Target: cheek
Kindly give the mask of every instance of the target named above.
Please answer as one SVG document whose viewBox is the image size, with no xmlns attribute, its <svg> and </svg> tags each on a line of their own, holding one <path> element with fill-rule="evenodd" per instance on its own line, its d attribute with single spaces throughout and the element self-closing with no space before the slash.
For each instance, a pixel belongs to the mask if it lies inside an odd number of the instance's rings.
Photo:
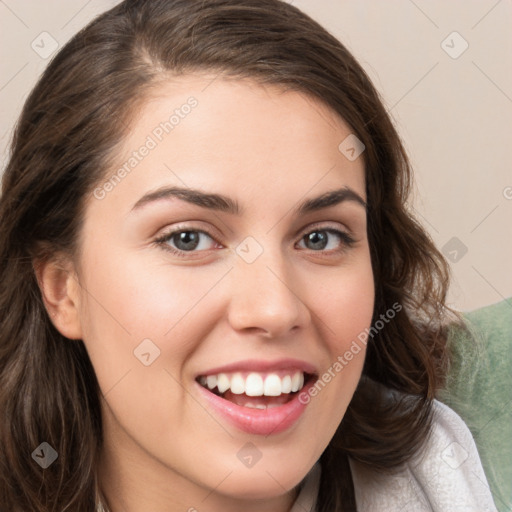
<svg viewBox="0 0 512 512">
<path fill-rule="evenodd" d="M 358 265 L 347 269 L 341 269 L 339 275 L 329 279 L 322 289 L 318 290 L 314 299 L 318 314 L 324 326 L 325 338 L 328 342 L 331 352 L 339 354 L 348 349 L 352 341 L 356 339 L 370 326 L 373 314 L 375 291 L 372 271 L 370 262 L 368 257 Z"/>
<path fill-rule="evenodd" d="M 333 435 L 343 416 L 361 377 L 366 351 L 367 334 L 371 326 L 374 306 L 374 280 L 369 257 L 353 267 L 348 271 L 341 270 L 338 278 L 331 281 L 320 290 L 314 299 L 324 339 L 329 357 L 322 369 L 317 382 L 304 399 L 313 401 L 319 399 L 323 405 L 319 411 L 319 421 L 324 421 Z"/>
<path fill-rule="evenodd" d="M 82 312 L 84 339 L 97 374 L 102 390 L 108 389 L 123 375 L 132 368 L 141 366 L 141 355 L 150 352 L 149 361 L 170 369 L 174 369 L 177 377 L 184 359 L 195 347 L 197 340 L 203 339 L 210 330 L 210 324 L 214 320 L 210 302 L 202 300 L 216 284 L 225 272 L 224 267 L 206 271 L 198 267 L 169 267 L 160 262 L 144 261 L 136 257 L 109 255 L 104 252 L 90 254 L 84 269 L 85 281 Z M 148 355 L 143 358 L 147 363 Z"/>
<path fill-rule="evenodd" d="M 157 264 L 142 263 L 139 259 L 107 257 L 102 252 L 102 258 L 92 257 L 88 260 L 92 266 L 83 269 L 87 280 L 84 287 L 83 329 L 84 338 L 100 387 L 111 411 L 135 438 L 142 432 L 149 438 L 156 436 L 162 439 L 169 434 L 170 424 L 174 430 L 184 428 L 186 404 L 190 404 L 185 388 L 181 384 L 185 363 L 202 339 L 206 338 L 211 329 L 212 315 L 212 302 L 203 299 L 223 274 L 223 269 L 206 274 L 199 269 L 172 268 Z"/>
</svg>

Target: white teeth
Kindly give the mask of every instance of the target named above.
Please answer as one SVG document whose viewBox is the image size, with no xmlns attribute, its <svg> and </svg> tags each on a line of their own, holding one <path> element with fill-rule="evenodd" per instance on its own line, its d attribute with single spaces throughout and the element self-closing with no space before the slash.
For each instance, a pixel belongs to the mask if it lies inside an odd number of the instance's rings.
<svg viewBox="0 0 512 512">
<path fill-rule="evenodd" d="M 245 382 L 241 374 L 240 373 L 236 373 L 232 376 L 231 380 L 231 384 L 230 386 L 232 394 L 243 394 L 245 391 Z"/>
<path fill-rule="evenodd" d="M 266 405 L 262 404 L 253 404 L 249 402 L 249 403 L 244 404 L 244 407 L 259 409 L 263 410 L 281 406 L 278 404 L 270 404 Z"/>
<path fill-rule="evenodd" d="M 281 392 L 284 393 L 288 394 L 291 392 L 292 388 L 292 378 L 288 375 L 287 375 L 282 379 L 281 384 Z"/>
<path fill-rule="evenodd" d="M 222 373 L 218 375 L 217 380 L 217 387 L 219 391 L 222 395 L 226 390 L 230 388 L 230 380 L 226 374 Z"/>
<path fill-rule="evenodd" d="M 264 391 L 263 386 L 263 380 L 260 374 L 254 373 L 250 373 L 247 377 L 245 384 L 245 394 L 248 396 L 262 396 Z"/>
<path fill-rule="evenodd" d="M 267 408 L 266 405 L 262 404 L 253 404 L 249 402 L 249 403 L 244 404 L 244 408 L 245 407 L 260 409 L 264 410 Z"/>
<path fill-rule="evenodd" d="M 303 374 L 298 372 L 293 375 L 292 380 L 292 392 L 295 392 L 302 388 L 304 381 Z"/>
<path fill-rule="evenodd" d="M 245 379 L 240 372 L 232 374 L 221 373 L 217 375 L 202 376 L 199 380 L 201 384 L 211 390 L 217 388 L 219 393 L 222 394 L 229 390 L 234 394 L 240 395 L 244 393 L 248 396 L 278 396 L 298 391 L 304 386 L 304 373 L 300 371 L 295 372 L 285 375 L 281 378 L 277 373 L 272 373 L 264 375 L 256 372 L 249 373 Z M 258 405 L 257 408 L 262 408 Z"/>
<path fill-rule="evenodd" d="M 217 385 L 217 376 L 215 375 L 211 375 L 207 376 L 206 382 L 209 389 L 214 389 Z"/>
<path fill-rule="evenodd" d="M 263 393 L 267 396 L 277 396 L 282 395 L 280 394 L 284 392 L 282 382 L 278 375 L 274 374 L 269 374 L 265 379 L 264 385 L 264 389 Z M 286 377 L 290 378 L 289 376 Z"/>
</svg>

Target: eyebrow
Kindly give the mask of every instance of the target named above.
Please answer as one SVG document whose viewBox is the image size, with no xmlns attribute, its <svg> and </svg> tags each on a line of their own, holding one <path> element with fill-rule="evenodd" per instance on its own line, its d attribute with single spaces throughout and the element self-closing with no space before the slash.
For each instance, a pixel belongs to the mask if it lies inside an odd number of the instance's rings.
<svg viewBox="0 0 512 512">
<path fill-rule="evenodd" d="M 215 193 L 206 193 L 197 189 L 177 187 L 164 187 L 152 192 L 147 193 L 136 202 L 132 208 L 132 212 L 141 209 L 150 203 L 163 200 L 169 200 L 173 198 L 177 198 L 200 207 L 208 209 L 232 214 L 238 216 L 242 214 L 243 210 L 237 201 L 224 195 Z M 302 215 L 330 207 L 346 201 L 354 202 L 361 205 L 366 209 L 366 203 L 359 194 L 349 187 L 345 187 L 335 190 L 329 191 L 317 197 L 308 199 L 298 205 L 294 210 L 295 216 Z"/>
<path fill-rule="evenodd" d="M 361 196 L 352 189 L 348 187 L 344 187 L 336 190 L 329 191 L 317 197 L 309 199 L 298 205 L 294 210 L 295 215 L 301 215 L 316 211 L 336 205 L 346 201 L 351 201 L 362 206 L 366 209 L 367 205 Z"/>
<path fill-rule="evenodd" d="M 192 204 L 209 209 L 239 215 L 243 212 L 237 201 L 223 195 L 214 193 L 206 193 L 196 189 L 176 187 L 164 187 L 148 193 L 138 200 L 132 208 L 132 211 L 140 209 L 144 206 L 152 202 L 159 201 L 165 199 L 177 198 Z"/>
</svg>

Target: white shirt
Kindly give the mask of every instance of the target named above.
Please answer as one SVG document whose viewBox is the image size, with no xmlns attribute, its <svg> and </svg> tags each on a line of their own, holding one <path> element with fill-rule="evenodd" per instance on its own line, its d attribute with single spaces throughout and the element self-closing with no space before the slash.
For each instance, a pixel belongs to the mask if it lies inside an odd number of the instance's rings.
<svg viewBox="0 0 512 512">
<path fill-rule="evenodd" d="M 359 512 L 497 512 L 481 463 L 474 440 L 468 428 L 461 418 L 449 407 L 435 400 L 432 432 L 422 451 L 414 456 L 401 470 L 391 474 L 380 474 L 368 469 L 361 464 L 350 460 L 357 508 Z M 306 476 L 291 512 L 315 512 L 321 472 L 320 465 L 318 461 Z"/>
</svg>

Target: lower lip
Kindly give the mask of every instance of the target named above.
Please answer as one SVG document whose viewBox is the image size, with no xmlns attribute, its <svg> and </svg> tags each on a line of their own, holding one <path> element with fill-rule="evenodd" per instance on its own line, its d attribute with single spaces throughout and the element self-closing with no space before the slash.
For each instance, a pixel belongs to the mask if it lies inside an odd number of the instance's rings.
<svg viewBox="0 0 512 512">
<path fill-rule="evenodd" d="M 300 402 L 299 397 L 302 393 L 307 392 L 314 383 L 314 379 L 306 383 L 299 393 L 296 393 L 292 400 L 280 406 L 264 409 L 251 408 L 237 405 L 209 391 L 198 383 L 196 383 L 202 395 L 212 407 L 216 411 L 236 427 L 245 432 L 252 434 L 269 436 L 283 432 L 287 430 L 298 421 L 305 410 L 307 405 Z"/>
</svg>

